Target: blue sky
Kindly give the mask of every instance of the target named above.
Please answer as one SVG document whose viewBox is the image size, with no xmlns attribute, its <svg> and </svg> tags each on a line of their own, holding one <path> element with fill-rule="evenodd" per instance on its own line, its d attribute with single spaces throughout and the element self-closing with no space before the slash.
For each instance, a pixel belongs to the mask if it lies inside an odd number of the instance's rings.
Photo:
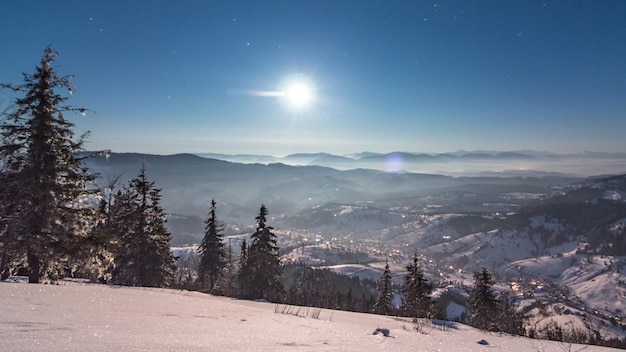
<svg viewBox="0 0 626 352">
<path fill-rule="evenodd" d="M 516 150 L 528 149 L 561 152 L 603 151 L 626 152 L 626 1 L 618 1 L 286 1 L 4 1 L 0 13 L 0 81 L 19 84 L 22 72 L 32 73 L 47 45 L 60 52 L 58 72 L 72 75 L 76 90 L 68 103 L 95 111 L 85 116 L 70 116 L 78 132 L 92 131 L 85 148 L 165 154 L 184 152 L 242 153 L 284 155 L 297 152 L 327 152 L 339 154 L 366 151 L 448 152 L 461 149 Z M 285 103 L 285 97 L 249 93 L 282 92 L 289 77 L 308 82 L 316 97 L 309 106 L 296 109 Z M 0 92 L 0 107 L 5 108 L 12 98 L 8 92 Z"/>
</svg>

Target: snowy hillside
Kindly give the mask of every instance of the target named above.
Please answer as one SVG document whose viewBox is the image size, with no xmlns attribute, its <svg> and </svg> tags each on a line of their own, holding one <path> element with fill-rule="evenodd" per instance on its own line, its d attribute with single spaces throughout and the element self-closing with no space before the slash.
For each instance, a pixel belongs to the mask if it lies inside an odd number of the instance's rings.
<svg viewBox="0 0 626 352">
<path fill-rule="evenodd" d="M 506 270 L 510 277 L 517 278 L 520 282 L 518 288 L 524 295 L 523 301 L 531 302 L 545 306 L 562 307 L 560 313 L 557 308 L 555 316 L 569 316 L 581 320 L 598 323 L 604 320 L 613 324 L 604 323 L 604 335 L 623 336 L 623 330 L 619 329 L 614 323 L 619 320 L 626 308 L 624 302 L 626 294 L 625 278 L 623 272 L 623 267 L 626 262 L 626 258 L 622 257 L 597 256 L 581 254 L 572 251 L 561 255 L 522 260 L 510 264 Z"/>
<path fill-rule="evenodd" d="M 61 281 L 59 285 L 41 285 L 11 282 L 0 282 L 0 299 L 2 303 L 0 345 L 3 351 L 330 351 L 543 351 L 608 351 L 613 349 L 530 339 L 480 331 L 458 323 L 433 324 L 429 322 L 423 324 L 421 333 L 416 332 L 410 322 L 392 317 L 309 308 L 292 307 L 212 296 L 201 293 L 163 289 L 131 288 Z M 373 334 L 378 329 L 389 329 L 387 338 L 383 333 Z"/>
</svg>

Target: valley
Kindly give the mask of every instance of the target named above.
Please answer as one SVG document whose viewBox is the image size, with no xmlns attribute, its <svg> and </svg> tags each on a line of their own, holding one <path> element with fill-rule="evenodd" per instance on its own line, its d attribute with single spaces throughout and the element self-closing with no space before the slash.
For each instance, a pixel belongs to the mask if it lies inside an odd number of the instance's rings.
<svg viewBox="0 0 626 352">
<path fill-rule="evenodd" d="M 164 192 L 163 204 L 170 215 L 168 222 L 172 235 L 172 245 L 182 251 L 202 239 L 203 221 L 211 199 L 215 197 L 226 237 L 236 253 L 241 240 L 253 232 L 255 210 L 262 202 L 270 210 L 270 223 L 278 236 L 284 262 L 299 262 L 373 280 L 380 278 L 385 261 L 389 262 L 395 283 L 400 283 L 410 257 L 417 252 L 427 277 L 437 288 L 436 295 L 456 294 L 461 301 L 473 281 L 472 273 L 484 267 L 494 273 L 500 291 L 510 293 L 531 324 L 540 327 L 553 321 L 575 329 L 599 330 L 606 337 L 623 337 L 626 314 L 622 303 L 626 297 L 624 266 L 626 262 L 626 200 L 626 176 L 589 177 L 529 172 L 516 175 L 456 176 L 399 172 L 393 173 L 371 169 L 340 170 L 316 165 L 294 166 L 283 164 L 236 163 L 187 155 L 164 156 L 113 154 L 109 161 L 99 160 L 92 162 L 91 168 L 106 177 L 117 175 L 132 177 L 144 162 L 150 176 Z M 457 304 L 447 306 L 449 319 L 461 319 Z"/>
</svg>

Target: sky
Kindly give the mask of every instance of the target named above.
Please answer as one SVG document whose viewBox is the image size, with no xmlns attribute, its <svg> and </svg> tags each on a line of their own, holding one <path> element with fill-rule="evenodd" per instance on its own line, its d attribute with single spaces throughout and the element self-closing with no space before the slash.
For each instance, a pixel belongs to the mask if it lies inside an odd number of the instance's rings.
<svg viewBox="0 0 626 352">
<path fill-rule="evenodd" d="M 59 52 L 57 70 L 60 75 L 71 75 L 75 90 L 67 103 L 90 110 L 86 116 L 67 116 L 78 133 L 91 132 L 84 147 L 89 150 L 110 149 L 114 152 L 264 154 L 281 156 L 299 152 L 344 154 L 364 151 L 383 152 L 402 151 L 435 153 L 461 150 L 535 150 L 569 153 L 589 151 L 625 152 L 626 144 L 626 2 L 621 0 L 591 1 L 375 1 L 371 0 L 267 1 L 178 1 L 4 0 L 0 14 L 0 82 L 20 84 L 23 73 L 33 73 L 47 45 Z M 291 103 L 293 84 L 309 92 L 306 105 Z M 9 91 L 1 91 L 0 108 L 7 109 L 14 97 Z"/>
</svg>

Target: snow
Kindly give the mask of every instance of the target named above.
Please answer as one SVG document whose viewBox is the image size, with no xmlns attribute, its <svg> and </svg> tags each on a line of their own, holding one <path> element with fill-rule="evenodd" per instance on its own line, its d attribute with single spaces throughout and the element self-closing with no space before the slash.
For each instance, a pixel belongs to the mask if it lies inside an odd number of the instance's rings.
<svg viewBox="0 0 626 352">
<path fill-rule="evenodd" d="M 463 313 L 468 313 L 466 308 L 465 307 L 454 302 L 450 302 L 447 307 L 446 309 L 446 313 L 447 317 L 453 317 L 460 318 Z"/>
<path fill-rule="evenodd" d="M 344 264 L 327 266 L 323 266 L 320 268 L 326 268 L 334 272 L 352 277 L 357 276 L 362 279 L 366 279 L 377 280 L 381 277 L 384 269 L 384 264 L 378 262 L 378 267 L 374 267 L 368 264 Z"/>
<path fill-rule="evenodd" d="M 626 200 L 622 192 L 615 190 L 606 190 L 602 198 L 607 200 L 624 201 Z"/>
<path fill-rule="evenodd" d="M 480 331 L 459 323 L 437 324 L 425 323 L 420 327 L 421 333 L 415 331 L 411 322 L 405 319 L 369 314 L 302 308 L 298 317 L 274 304 L 239 300 L 180 290 L 120 287 L 76 282 L 61 281 L 59 285 L 28 284 L 19 282 L 0 282 L 0 299 L 2 303 L 0 345 L 3 351 L 263 351 L 466 351 L 547 351 L 581 350 L 584 346 L 530 339 Z M 590 346 L 584 351 L 607 351 L 612 349 Z M 378 329 L 389 329 L 389 337 L 373 333 Z M 482 340 L 489 344 L 478 344 Z"/>
</svg>

